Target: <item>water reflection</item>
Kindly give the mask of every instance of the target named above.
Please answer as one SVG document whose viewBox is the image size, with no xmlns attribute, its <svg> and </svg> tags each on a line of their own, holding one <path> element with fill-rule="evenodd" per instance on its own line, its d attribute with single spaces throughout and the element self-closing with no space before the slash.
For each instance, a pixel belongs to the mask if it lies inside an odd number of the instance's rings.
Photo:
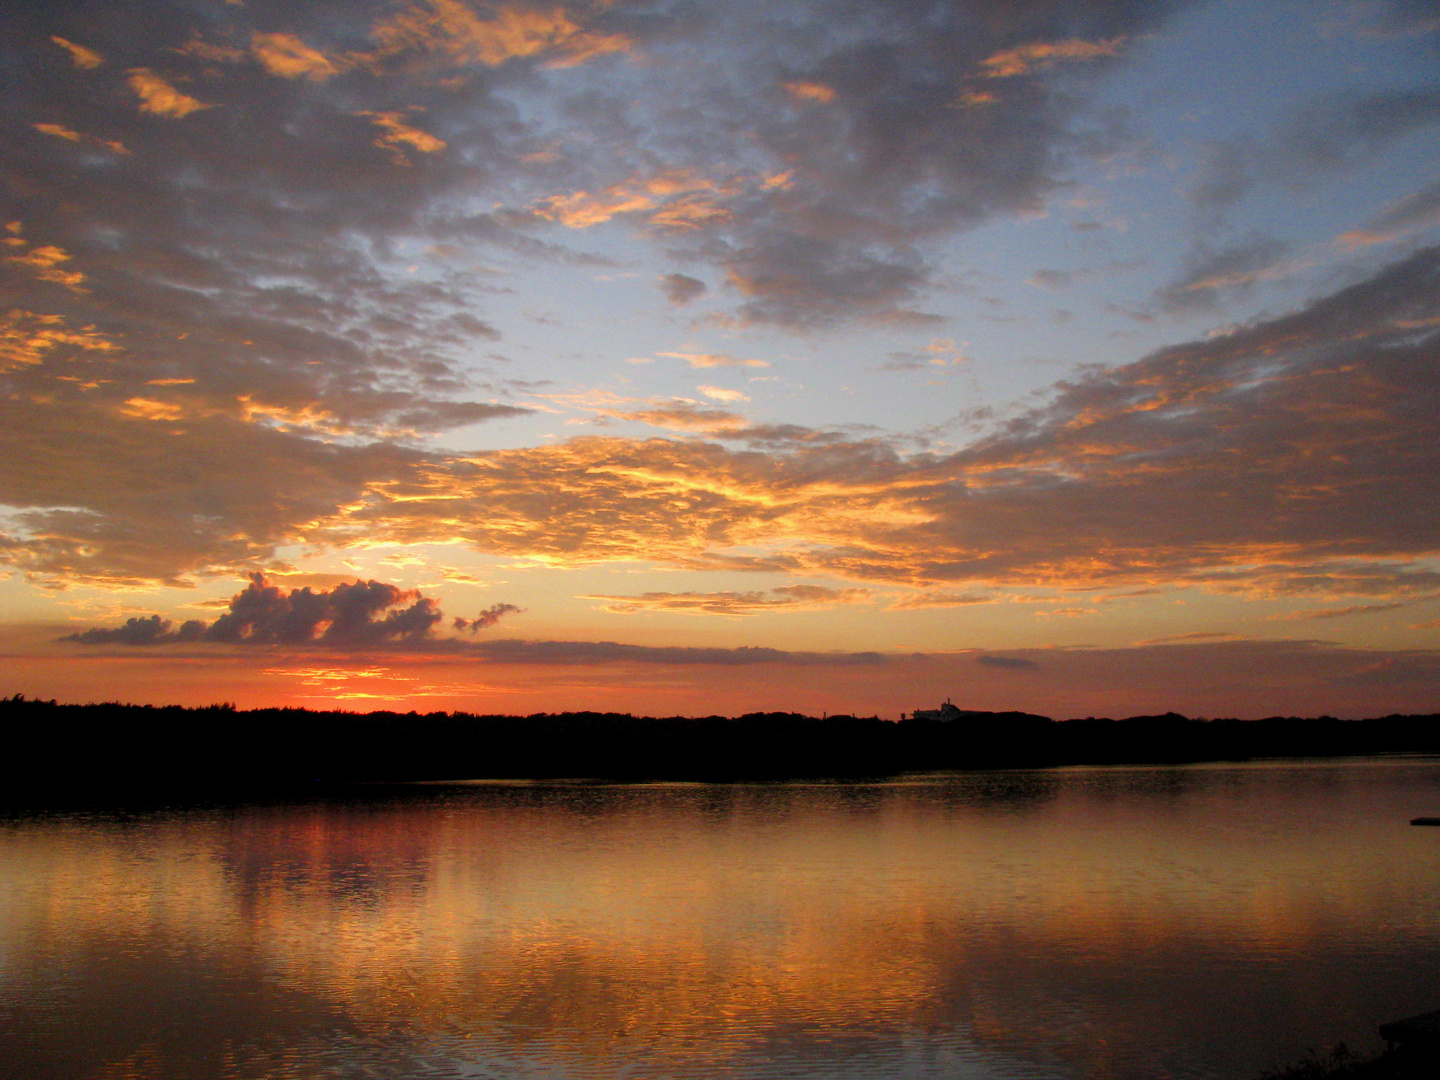
<svg viewBox="0 0 1440 1080">
<path fill-rule="evenodd" d="M 8 1076 L 84 1078 L 710 1076 L 1094 1077 L 1243 1076 L 1336 1038 L 1364 1041 L 1379 1021 L 1440 1005 L 1440 842 L 1403 822 L 1440 804 L 1440 769 L 1429 763 L 1069 770 L 920 778 L 885 785 L 663 786 L 478 785 L 371 803 L 11 822 L 0 831 L 0 1037 Z"/>
</svg>

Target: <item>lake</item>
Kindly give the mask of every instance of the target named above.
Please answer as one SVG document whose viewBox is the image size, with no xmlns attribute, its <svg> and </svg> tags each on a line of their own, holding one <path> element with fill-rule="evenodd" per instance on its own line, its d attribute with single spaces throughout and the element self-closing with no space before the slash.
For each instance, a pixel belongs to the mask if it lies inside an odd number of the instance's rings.
<svg viewBox="0 0 1440 1080">
<path fill-rule="evenodd" d="M 118 813 L 74 813 L 0 818 L 0 1075 L 9 1080 L 418 1077 L 557 1078 L 1246 1078 L 1342 1039 L 1359 1050 L 1379 1049 L 1378 1023 L 1440 1007 L 1440 830 L 1408 826 L 1410 817 L 1440 813 L 1440 762 L 1411 759 L 1141 768 L 1095 768 L 913 776 L 878 784 L 661 785 L 503 784 L 438 785 L 361 800 Z"/>
</svg>

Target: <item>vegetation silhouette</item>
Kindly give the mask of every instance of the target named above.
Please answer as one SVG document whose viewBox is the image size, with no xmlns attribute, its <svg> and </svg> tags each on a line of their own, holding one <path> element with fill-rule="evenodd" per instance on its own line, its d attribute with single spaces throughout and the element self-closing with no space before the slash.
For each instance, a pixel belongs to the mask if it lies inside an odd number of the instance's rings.
<svg viewBox="0 0 1440 1080">
<path fill-rule="evenodd" d="M 238 794 L 367 783 L 491 779 L 679 780 L 704 782 L 878 778 L 907 772 L 1110 764 L 1170 764 L 1283 757 L 1329 757 L 1391 753 L 1440 753 L 1440 715 L 1393 715 L 1364 720 L 1276 717 L 1257 720 L 1190 719 L 1175 713 L 1114 719 L 1090 717 L 1063 721 L 1021 712 L 962 712 L 954 719 L 913 718 L 893 721 L 844 715 L 819 718 L 792 713 L 752 713 L 737 717 L 639 717 L 628 714 L 581 712 L 521 716 L 454 713 L 316 711 L 298 708 L 239 709 L 227 704 L 196 708 L 109 703 L 67 704 L 16 696 L 0 699 L 0 727 L 7 748 L 4 789 L 13 799 L 167 792 Z"/>
</svg>

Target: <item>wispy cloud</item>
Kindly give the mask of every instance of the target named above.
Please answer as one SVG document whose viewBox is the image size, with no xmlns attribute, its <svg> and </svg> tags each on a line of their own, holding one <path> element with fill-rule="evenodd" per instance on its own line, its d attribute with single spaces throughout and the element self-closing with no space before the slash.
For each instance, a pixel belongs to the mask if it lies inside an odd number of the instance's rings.
<svg viewBox="0 0 1440 1080">
<path fill-rule="evenodd" d="M 678 352 L 660 352 L 659 356 L 682 360 L 689 364 L 692 368 L 702 369 L 706 368 L 731 367 L 767 368 L 771 366 L 769 362 L 757 359 L 733 357 L 724 353 Z"/>
<path fill-rule="evenodd" d="M 1078 39 L 1030 42 L 995 53 L 980 62 L 980 66 L 988 77 L 1012 77 L 1027 74 L 1036 68 L 1049 66 L 1058 62 L 1091 61 L 1118 55 L 1128 40 L 1123 35 L 1108 40 L 1088 41 Z"/>
<path fill-rule="evenodd" d="M 839 605 L 870 602 L 874 597 L 869 589 L 851 587 L 840 589 L 811 585 L 776 586 L 767 592 L 650 592 L 635 596 L 590 595 L 582 599 L 604 601 L 604 610 L 617 614 L 631 614 L 647 612 L 672 612 L 706 615 L 743 616 L 780 611 L 799 611 L 821 609 Z"/>
<path fill-rule="evenodd" d="M 75 66 L 87 70 L 99 67 L 104 61 L 103 57 L 93 50 L 58 36 L 52 36 L 50 40 L 68 52 Z"/>
</svg>

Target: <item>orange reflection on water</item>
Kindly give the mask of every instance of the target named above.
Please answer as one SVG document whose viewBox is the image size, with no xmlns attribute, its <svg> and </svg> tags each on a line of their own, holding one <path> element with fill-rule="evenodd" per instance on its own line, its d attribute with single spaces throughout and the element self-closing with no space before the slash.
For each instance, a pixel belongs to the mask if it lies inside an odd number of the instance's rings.
<svg viewBox="0 0 1440 1080">
<path fill-rule="evenodd" d="M 863 787 L 477 787 L 428 789 L 417 799 L 170 814 L 129 821 L 14 822 L 2 835 L 4 972 L 8 1030 L 24 1032 L 22 1060 L 67 1060 L 73 1077 L 304 1077 L 363 1067 L 406 1076 L 421 1062 L 464 1063 L 517 1075 L 621 1075 L 636 1065 L 675 1076 L 756 1075 L 783 1065 L 795 1075 L 858 1059 L 881 1072 L 918 1053 L 934 1075 L 1203 1075 L 1196 1062 L 1273 1063 L 1343 1029 L 1378 1000 L 1407 993 L 1394 974 L 1440 949 L 1435 913 L 1440 847 L 1393 825 L 1407 804 L 1435 786 L 1432 765 L 1350 772 L 1145 770 L 1011 774 Z M 1256 1000 L 1296 1002 L 1293 1032 L 1279 1020 L 1258 1030 Z M 1384 975 L 1345 989 L 1356 947 L 1376 957 Z M 68 1016 L 88 1032 L 64 1043 Z M 1383 936 L 1403 924 L 1403 943 Z"/>
</svg>

